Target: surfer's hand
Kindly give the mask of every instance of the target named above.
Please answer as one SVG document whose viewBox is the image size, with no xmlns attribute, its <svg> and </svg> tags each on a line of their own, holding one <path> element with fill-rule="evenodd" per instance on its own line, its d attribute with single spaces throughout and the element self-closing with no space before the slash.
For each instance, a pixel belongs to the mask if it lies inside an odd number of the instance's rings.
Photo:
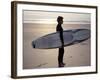
<svg viewBox="0 0 100 80">
<path fill-rule="evenodd" d="M 64 47 L 64 43 L 62 43 L 62 47 Z"/>
</svg>

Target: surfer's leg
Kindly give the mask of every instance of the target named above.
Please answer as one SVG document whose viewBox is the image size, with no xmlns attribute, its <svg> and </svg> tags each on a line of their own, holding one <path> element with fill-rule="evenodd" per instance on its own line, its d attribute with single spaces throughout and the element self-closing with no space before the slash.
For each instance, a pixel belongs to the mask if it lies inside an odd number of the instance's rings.
<svg viewBox="0 0 100 80">
<path fill-rule="evenodd" d="M 64 47 L 62 47 L 62 64 L 65 65 L 64 61 L 63 63 L 64 51 Z"/>
<path fill-rule="evenodd" d="M 62 53 L 61 48 L 59 48 L 59 50 L 58 61 L 60 64 L 62 61 L 61 55 L 62 57 L 61 51 Z"/>
<path fill-rule="evenodd" d="M 61 50 L 61 61 L 63 64 L 63 60 L 64 52 L 64 47 L 62 47 Z"/>
<path fill-rule="evenodd" d="M 59 48 L 59 52 L 58 59 L 59 67 L 64 67 L 63 58 L 64 52 L 64 48 L 62 47 L 63 48 Z"/>
</svg>

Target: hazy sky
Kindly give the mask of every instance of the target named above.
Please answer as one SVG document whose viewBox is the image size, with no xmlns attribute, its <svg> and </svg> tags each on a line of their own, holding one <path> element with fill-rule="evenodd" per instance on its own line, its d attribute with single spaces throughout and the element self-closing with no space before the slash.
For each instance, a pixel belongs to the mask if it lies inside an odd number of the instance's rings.
<svg viewBox="0 0 100 80">
<path fill-rule="evenodd" d="M 64 20 L 64 23 L 69 24 L 69 23 L 74 24 L 76 23 L 81 24 L 79 23 L 84 24 L 90 24 L 90 22 L 91 18 L 90 20 L 91 16 L 90 18 L 91 14 L 87 13 L 78 13 L 74 12 L 76 13 L 68 12 L 54 12 L 40 11 L 23 11 L 23 17 L 24 23 L 43 23 L 44 24 L 49 23 L 53 24 L 58 22 L 56 20 L 58 16 L 63 16 Z"/>
</svg>

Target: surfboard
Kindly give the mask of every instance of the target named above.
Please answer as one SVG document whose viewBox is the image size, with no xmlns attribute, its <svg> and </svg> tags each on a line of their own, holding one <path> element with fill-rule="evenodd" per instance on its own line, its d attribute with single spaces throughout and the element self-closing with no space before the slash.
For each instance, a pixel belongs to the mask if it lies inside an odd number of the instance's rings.
<svg viewBox="0 0 100 80">
<path fill-rule="evenodd" d="M 86 29 L 79 29 L 74 33 L 73 34 L 73 35 L 76 41 L 77 40 L 79 41 L 84 40 L 90 38 L 90 30 Z"/>
<path fill-rule="evenodd" d="M 53 32 L 55 33 L 48 34 L 38 38 L 38 39 L 32 41 L 32 46 L 33 48 L 42 49 L 49 49 L 56 48 L 60 48 L 62 45 L 60 38 L 60 33 L 58 32 Z M 75 44 L 83 41 L 88 39 L 89 37 L 90 39 L 90 30 L 86 29 L 74 29 L 70 30 L 64 30 L 63 32 L 64 46 L 67 46 Z"/>
</svg>

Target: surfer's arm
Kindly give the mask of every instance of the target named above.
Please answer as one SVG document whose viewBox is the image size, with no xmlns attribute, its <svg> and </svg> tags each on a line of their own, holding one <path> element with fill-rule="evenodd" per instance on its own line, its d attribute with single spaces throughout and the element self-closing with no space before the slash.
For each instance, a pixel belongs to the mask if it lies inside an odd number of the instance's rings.
<svg viewBox="0 0 100 80">
<path fill-rule="evenodd" d="M 60 39 L 63 47 L 64 43 L 63 36 L 63 31 L 60 31 Z"/>
<path fill-rule="evenodd" d="M 59 36 L 63 47 L 64 44 L 63 35 L 63 30 L 61 26 L 62 25 L 57 25 L 56 30 L 58 33 L 59 31 Z"/>
</svg>

